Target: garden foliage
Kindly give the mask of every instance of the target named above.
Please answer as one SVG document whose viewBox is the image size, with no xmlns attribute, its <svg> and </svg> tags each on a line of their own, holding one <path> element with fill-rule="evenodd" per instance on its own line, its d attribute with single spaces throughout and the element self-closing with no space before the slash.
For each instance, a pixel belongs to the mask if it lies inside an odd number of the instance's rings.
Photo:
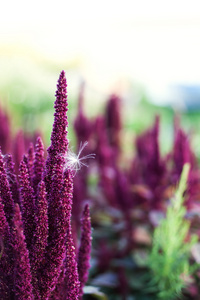
<svg viewBox="0 0 200 300">
<path fill-rule="evenodd" d="M 189 260 L 190 254 L 190 250 L 197 241 L 197 236 L 189 237 L 190 222 L 185 219 L 186 211 L 185 207 L 183 206 L 184 202 L 184 193 L 186 190 L 186 186 L 190 165 L 185 163 L 183 169 L 178 187 L 167 209 L 166 216 L 161 222 L 154 232 L 152 249 L 149 258 L 149 266 L 152 271 L 152 278 L 151 283 L 157 289 L 159 298 L 164 299 L 175 299 L 176 297 L 180 297 L 182 290 L 186 286 L 192 272 L 194 271 L 190 265 Z"/>
</svg>

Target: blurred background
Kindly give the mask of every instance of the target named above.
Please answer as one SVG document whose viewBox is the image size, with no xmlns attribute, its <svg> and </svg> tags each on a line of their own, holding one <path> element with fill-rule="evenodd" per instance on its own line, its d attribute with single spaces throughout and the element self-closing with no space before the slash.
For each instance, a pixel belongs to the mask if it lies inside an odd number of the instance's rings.
<svg viewBox="0 0 200 300">
<path fill-rule="evenodd" d="M 124 111 L 126 115 L 126 126 L 139 131 L 150 124 L 154 115 L 159 114 L 163 115 L 163 124 L 164 140 L 168 141 L 167 134 L 170 130 L 174 113 L 183 113 L 184 126 L 189 129 L 192 124 L 199 128 L 200 91 L 200 5 L 199 1 L 184 1 L 132 0 L 117 1 L 109 0 L 97 2 L 89 0 L 83 1 L 36 1 L 32 3 L 20 0 L 16 1 L 6 1 L 1 5 L 0 28 L 0 93 L 1 105 L 12 112 L 12 120 L 16 128 L 23 127 L 30 131 L 42 128 L 48 140 L 51 129 L 53 105 L 56 84 L 59 74 L 63 68 L 66 72 L 68 83 L 68 93 L 70 109 L 70 119 L 74 116 L 81 84 L 85 82 L 85 109 L 88 115 L 92 115 L 98 112 L 111 93 L 116 93 L 122 98 Z"/>
</svg>

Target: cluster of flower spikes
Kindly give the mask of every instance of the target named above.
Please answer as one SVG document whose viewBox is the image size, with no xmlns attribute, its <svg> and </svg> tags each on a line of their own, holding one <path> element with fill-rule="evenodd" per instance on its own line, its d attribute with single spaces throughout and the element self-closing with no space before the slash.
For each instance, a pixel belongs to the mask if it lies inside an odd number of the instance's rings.
<svg viewBox="0 0 200 300">
<path fill-rule="evenodd" d="M 91 223 L 88 203 L 83 209 L 81 225 L 81 235 L 79 248 L 75 249 L 71 225 L 71 220 L 73 185 L 73 170 L 65 168 L 65 156 L 68 150 L 67 129 L 68 124 L 66 115 L 67 109 L 67 85 L 64 70 L 59 77 L 56 94 L 54 122 L 51 138 L 51 145 L 49 146 L 46 162 L 44 158 L 44 149 L 41 138 L 37 139 L 36 148 L 30 147 L 28 155 L 24 155 L 19 167 L 19 176 L 15 175 L 12 155 L 3 156 L 0 152 L 0 245 L 1 249 L 0 270 L 0 299 L 9 300 L 14 299 L 25 300 L 57 300 L 82 300 L 84 286 L 87 281 L 91 248 Z"/>
<path fill-rule="evenodd" d="M 99 185 L 106 201 L 111 206 L 119 208 L 126 213 L 132 209 L 138 207 L 142 207 L 148 210 L 152 209 L 163 210 L 163 203 L 169 197 L 170 187 L 175 187 L 179 180 L 182 168 L 185 163 L 190 163 L 191 167 L 189 178 L 188 190 L 190 191 L 187 203 L 191 203 L 194 199 L 198 189 L 200 176 L 197 160 L 191 148 L 190 141 L 190 135 L 185 133 L 181 127 L 177 118 L 175 118 L 174 131 L 174 141 L 172 150 L 166 156 L 162 157 L 159 144 L 160 122 L 160 118 L 156 116 L 153 126 L 135 138 L 133 137 L 135 153 L 133 157 L 129 159 L 129 164 L 126 169 L 122 167 L 121 161 L 123 157 L 122 148 L 122 125 L 120 103 L 121 99 L 115 95 L 111 95 L 106 104 L 104 115 L 99 115 L 93 120 L 89 120 L 83 112 L 83 91 L 81 90 L 81 99 L 77 116 L 75 120 L 75 131 L 78 141 L 83 140 L 87 140 L 94 148 L 89 150 L 96 154 L 95 162 L 100 167 L 98 171 L 99 175 Z"/>
<path fill-rule="evenodd" d="M 75 120 L 75 131 L 78 141 L 87 140 L 91 151 L 96 154 L 95 164 L 97 165 L 98 175 L 96 187 L 98 193 L 94 196 L 94 200 L 92 204 L 93 214 L 93 225 L 96 229 L 101 228 L 100 219 L 97 214 L 102 213 L 110 214 L 113 231 L 116 220 L 123 220 L 120 224 L 124 224 L 118 232 L 114 232 L 115 239 L 103 239 L 95 237 L 95 244 L 99 244 L 96 254 L 98 261 L 98 274 L 108 272 L 113 269 L 112 265 L 115 260 L 119 258 L 126 258 L 136 247 L 145 246 L 136 237 L 137 227 L 145 225 L 152 229 L 156 224 L 160 215 L 164 215 L 168 201 L 172 194 L 179 180 L 183 165 L 188 162 L 191 166 L 190 170 L 186 203 L 188 209 L 192 209 L 200 197 L 199 193 L 200 177 L 200 173 L 198 165 L 190 144 L 190 135 L 184 132 L 176 118 L 174 126 L 174 137 L 173 148 L 166 156 L 162 157 L 159 144 L 160 124 L 160 118 L 157 116 L 153 125 L 141 134 L 133 138 L 134 155 L 130 158 L 127 168 L 123 168 L 121 161 L 123 157 L 122 147 L 123 133 L 120 104 L 121 99 L 115 95 L 111 95 L 106 104 L 104 115 L 99 115 L 92 120 L 88 118 L 83 111 L 83 90 L 81 90 L 81 96 L 79 100 L 81 104 Z M 75 195 L 79 196 L 77 204 L 87 198 L 93 197 L 89 193 L 85 184 L 86 176 L 83 181 L 78 173 L 77 181 L 81 182 L 82 189 L 85 193 L 79 193 L 80 184 L 75 187 Z M 125 288 L 127 280 L 124 276 L 118 276 L 118 283 L 122 282 L 121 287 Z M 123 240 L 125 247 L 123 248 L 119 244 L 119 240 Z M 119 275 L 121 270 L 115 268 L 114 272 Z M 86 172 L 89 173 L 90 169 L 90 165 Z"/>
</svg>

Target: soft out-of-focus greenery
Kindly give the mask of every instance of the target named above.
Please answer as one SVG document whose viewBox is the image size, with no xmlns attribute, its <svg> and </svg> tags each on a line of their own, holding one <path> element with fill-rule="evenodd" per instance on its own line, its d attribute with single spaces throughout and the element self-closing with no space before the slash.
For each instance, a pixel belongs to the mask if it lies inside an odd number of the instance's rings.
<svg viewBox="0 0 200 300">
<path fill-rule="evenodd" d="M 31 132 L 39 130 L 42 131 L 45 142 L 49 144 L 51 126 L 53 119 L 53 106 L 56 87 L 57 76 L 62 69 L 65 69 L 68 83 L 68 88 L 69 110 L 68 116 L 69 120 L 69 137 L 72 145 L 75 143 L 72 126 L 73 120 L 76 114 L 79 93 L 82 82 L 79 61 L 53 63 L 46 58 L 40 56 L 36 53 L 31 53 L 28 48 L 27 53 L 23 53 L 15 56 L 13 50 L 0 48 L 0 105 L 7 109 L 12 117 L 11 121 L 13 130 L 22 128 L 26 131 Z M 175 112 L 171 107 L 159 107 L 152 104 L 148 101 L 148 95 L 143 87 L 135 85 L 129 89 L 129 99 L 122 99 L 122 103 L 124 126 L 124 144 L 128 151 L 132 151 L 132 147 L 131 143 L 133 134 L 139 134 L 151 125 L 156 114 L 161 116 L 161 130 L 160 139 L 161 150 L 164 154 L 171 148 L 174 118 L 175 115 L 181 115 L 181 126 L 188 132 L 192 131 L 194 133 L 192 141 L 193 147 L 197 156 L 200 157 L 199 135 L 196 133 L 200 132 L 199 111 L 191 112 Z M 85 108 L 87 116 L 91 116 L 103 111 L 104 104 L 110 95 L 101 94 L 93 92 L 86 81 L 85 88 Z M 136 92 L 139 96 L 140 100 L 136 104 L 131 96 Z"/>
<path fill-rule="evenodd" d="M 182 173 L 179 185 L 175 194 L 174 199 L 172 199 L 171 204 L 167 209 L 166 218 L 162 220 L 159 226 L 155 229 L 153 237 L 153 244 L 150 256 L 149 257 L 149 265 L 153 274 L 151 282 L 152 286 L 155 285 L 160 299 L 166 300 L 170 299 L 174 299 L 178 296 L 181 296 L 181 290 L 186 286 L 186 282 L 192 272 L 192 268 L 189 263 L 190 249 L 196 243 L 198 239 L 196 236 L 192 236 L 190 242 L 189 240 L 186 244 L 185 241 L 188 237 L 190 224 L 184 217 L 186 213 L 186 209 L 183 205 L 184 200 L 183 196 L 186 189 L 186 186 L 190 165 L 185 163 Z"/>
<path fill-rule="evenodd" d="M 11 117 L 12 129 L 15 131 L 22 127 L 26 132 L 42 131 L 45 141 L 48 143 L 50 135 L 51 127 L 53 120 L 54 105 L 56 85 L 58 75 L 62 69 L 68 70 L 69 77 L 68 90 L 69 97 L 71 98 L 69 102 L 70 113 L 68 116 L 70 121 L 73 117 L 73 111 L 75 114 L 75 102 L 73 99 L 76 95 L 73 90 L 73 83 L 72 85 L 69 78 L 74 77 L 74 71 L 77 67 L 77 63 L 75 61 L 70 63 L 66 61 L 61 64 L 52 63 L 43 57 L 34 52 L 30 54 L 30 49 L 26 49 L 28 53 L 18 53 L 17 49 L 15 54 L 13 49 L 0 47 L 0 105 L 9 112 Z"/>
</svg>

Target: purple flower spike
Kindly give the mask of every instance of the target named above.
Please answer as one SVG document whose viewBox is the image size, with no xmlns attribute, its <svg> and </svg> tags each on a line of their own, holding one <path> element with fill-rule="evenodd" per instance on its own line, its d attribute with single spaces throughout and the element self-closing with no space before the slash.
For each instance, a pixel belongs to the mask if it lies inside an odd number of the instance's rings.
<svg viewBox="0 0 200 300">
<path fill-rule="evenodd" d="M 21 129 L 16 135 L 14 140 L 13 147 L 12 151 L 14 160 L 15 162 L 15 166 L 16 172 L 18 172 L 19 166 L 24 153 L 25 153 L 25 146 L 24 133 Z"/>
<path fill-rule="evenodd" d="M 55 108 L 53 129 L 51 136 L 51 146 L 47 149 L 48 153 L 45 169 L 45 177 L 44 175 L 47 191 L 48 200 L 51 188 L 53 167 L 57 160 L 60 155 L 63 159 L 62 165 L 64 165 L 64 155 L 66 154 L 68 147 L 67 132 L 67 128 L 68 124 L 66 115 L 68 103 L 67 102 L 67 85 L 64 71 L 62 71 L 59 78 L 57 86 L 56 97 L 54 108 Z"/>
<path fill-rule="evenodd" d="M 22 206 L 22 214 L 24 225 L 24 232 L 26 239 L 27 246 L 30 251 L 31 248 L 34 231 L 36 227 L 35 216 L 35 200 L 33 194 L 33 189 L 30 184 L 28 171 L 26 163 L 22 159 L 19 169 L 19 176 L 20 194 L 20 198 Z"/>
<path fill-rule="evenodd" d="M 58 163 L 54 165 L 53 171 L 54 175 L 52 179 L 51 193 L 50 198 L 48 204 L 48 208 L 49 228 L 49 245 L 52 241 L 54 244 L 55 236 L 59 233 L 55 231 L 58 229 L 58 218 L 60 218 L 59 212 L 58 211 L 62 205 L 62 196 L 61 191 L 63 187 L 63 174 L 62 161 L 62 157 L 58 157 Z"/>
<path fill-rule="evenodd" d="M 111 95 L 109 100 L 107 103 L 105 115 L 107 128 L 108 133 L 108 137 L 110 145 L 114 147 L 117 152 L 120 150 L 120 130 L 122 129 L 121 112 L 120 105 L 120 101 L 121 101 L 119 97 L 113 94 L 114 95 Z"/>
<path fill-rule="evenodd" d="M 3 160 L 3 157 L 1 151 L 0 152 L 0 195 L 2 199 L 4 205 L 4 209 L 7 220 L 10 225 L 11 221 L 14 211 L 14 204 L 7 177 L 5 167 Z"/>
<path fill-rule="evenodd" d="M 66 140 L 67 133 L 66 129 L 68 125 L 67 118 L 66 114 L 68 110 L 67 107 L 68 106 L 67 101 L 67 84 L 66 80 L 65 73 L 66 72 L 62 71 L 59 78 L 57 86 L 56 97 L 56 99 L 54 107 L 55 108 L 54 121 L 53 129 L 51 137 L 51 142 L 52 142 L 50 147 L 48 150 L 48 152 L 54 151 L 54 154 L 65 154 L 67 149 L 68 143 L 67 138 Z"/>
<path fill-rule="evenodd" d="M 32 291 L 32 286 L 31 282 L 32 278 L 31 274 L 29 258 L 28 251 L 26 247 L 25 238 L 23 231 L 23 228 L 19 206 L 20 205 L 16 204 L 15 209 L 15 213 L 13 221 L 13 230 L 12 234 L 13 238 L 13 247 L 15 260 L 14 261 L 14 283 L 15 299 L 26 300 L 30 300 L 34 299 Z"/>
<path fill-rule="evenodd" d="M 91 135 L 93 130 L 93 126 L 92 122 L 88 119 L 84 113 L 83 106 L 84 99 L 83 94 L 84 96 L 84 90 L 85 84 L 83 83 L 81 87 L 78 104 L 78 113 L 75 120 L 74 125 L 74 129 L 76 133 L 77 141 L 77 145 L 79 146 L 82 142 L 87 141 L 88 141 Z"/>
<path fill-rule="evenodd" d="M 173 151 L 172 156 L 173 154 L 174 168 L 175 169 L 174 172 L 175 172 L 177 176 L 177 181 L 182 171 L 183 165 L 188 162 L 191 166 L 191 169 L 193 169 L 196 164 L 195 160 L 195 156 L 191 148 L 190 143 L 189 136 L 187 136 L 185 132 L 180 128 L 176 128 L 179 126 L 176 126 L 175 129 L 175 133 Z"/>
<path fill-rule="evenodd" d="M 90 205 L 86 204 L 84 209 L 83 212 L 81 228 L 81 240 L 79 249 L 78 254 L 78 271 L 80 283 L 80 299 L 82 299 L 83 292 L 83 288 L 86 282 L 87 282 L 90 265 L 89 260 L 90 262 L 91 244 L 91 220 L 90 215 L 89 206 Z"/>
<path fill-rule="evenodd" d="M 4 157 L 5 167 L 10 188 L 14 202 L 19 204 L 20 206 L 19 193 L 19 188 L 16 174 L 15 173 L 14 164 L 12 158 L 13 157 L 9 154 L 6 154 Z"/>
<path fill-rule="evenodd" d="M 1 126 L 0 135 L 0 143 L 2 150 L 3 153 L 10 151 L 10 119 L 7 113 L 2 110 L 2 108 L 0 108 L 0 122 Z"/>
<path fill-rule="evenodd" d="M 41 295 L 42 299 L 48 299 L 52 291 L 55 289 L 59 275 L 60 275 L 61 269 L 65 255 L 65 242 L 67 227 L 67 221 L 66 221 L 64 208 L 62 204 L 63 196 L 62 190 L 63 186 L 63 170 L 60 166 L 59 160 L 58 164 L 54 164 L 52 185 L 51 196 L 48 209 L 49 231 L 47 251 L 45 261 L 46 259 L 46 264 L 42 272 L 41 287 L 42 293 Z M 61 162 L 63 158 L 59 157 L 58 158 Z"/>
<path fill-rule="evenodd" d="M 71 228 L 71 212 L 72 208 L 73 186 L 73 177 L 70 171 L 66 170 L 64 174 L 64 182 L 62 191 L 61 196 L 62 201 L 61 210 L 58 219 L 58 221 L 64 230 L 65 235 L 64 243 L 65 256 L 64 263 L 61 268 L 61 272 L 59 277 L 57 283 L 56 289 L 54 290 L 52 300 L 78 299 L 79 289 L 73 286 L 79 285 L 77 265 L 76 258 L 76 254 Z M 66 235 L 67 231 L 67 237 Z"/>
<path fill-rule="evenodd" d="M 34 293 L 37 300 L 38 298 L 38 289 L 37 278 L 39 271 L 39 269 L 44 260 L 45 256 L 46 246 L 47 248 L 48 227 L 47 205 L 45 185 L 43 181 L 41 181 L 38 188 L 38 195 L 37 216 L 37 225 L 33 241 L 33 248 L 31 260 L 31 264 L 33 272 L 32 271 L 33 277 L 33 281 Z"/>
<path fill-rule="evenodd" d="M 67 170 L 66 170 L 64 174 L 64 181 L 62 193 L 62 204 L 64 215 L 65 226 L 67 226 L 71 219 L 72 204 L 73 192 L 73 176 L 71 172 Z"/>
<path fill-rule="evenodd" d="M 4 238 L 5 233 L 8 228 L 9 228 L 6 217 L 4 211 L 4 206 L 2 202 L 2 200 L 0 197 L 0 237 L 1 239 Z"/>
<path fill-rule="evenodd" d="M 44 147 L 42 141 L 43 140 L 39 137 L 38 136 L 36 143 L 35 157 L 33 165 L 33 187 L 36 195 L 37 193 L 37 187 L 42 178 L 42 176 L 44 169 Z"/>
<path fill-rule="evenodd" d="M 73 240 L 71 228 L 71 224 L 69 224 L 69 227 L 67 231 L 66 254 L 65 265 L 66 268 L 65 281 L 66 292 L 66 296 L 65 300 L 79 300 L 80 283 L 78 274 L 77 263 L 76 259 L 75 248 Z"/>
<path fill-rule="evenodd" d="M 33 166 L 35 153 L 34 152 L 34 147 L 32 143 L 31 142 L 28 150 L 28 169 L 31 182 L 32 184 L 33 172 Z"/>
<path fill-rule="evenodd" d="M 10 229 L 7 221 L 6 218 L 4 210 L 4 206 L 2 202 L 2 199 L 0 197 L 0 271 L 1 269 L 0 276 L 0 299 L 13 299 L 13 293 L 12 289 L 13 285 L 13 255 L 11 247 L 10 234 Z"/>
<path fill-rule="evenodd" d="M 41 181 L 38 188 L 38 198 L 37 219 L 37 226 L 36 231 L 34 237 L 34 252 L 35 260 L 34 262 L 35 266 L 39 267 L 39 265 L 42 261 L 47 244 L 48 228 L 47 204 L 46 196 L 46 192 L 45 185 L 43 181 Z"/>
</svg>

